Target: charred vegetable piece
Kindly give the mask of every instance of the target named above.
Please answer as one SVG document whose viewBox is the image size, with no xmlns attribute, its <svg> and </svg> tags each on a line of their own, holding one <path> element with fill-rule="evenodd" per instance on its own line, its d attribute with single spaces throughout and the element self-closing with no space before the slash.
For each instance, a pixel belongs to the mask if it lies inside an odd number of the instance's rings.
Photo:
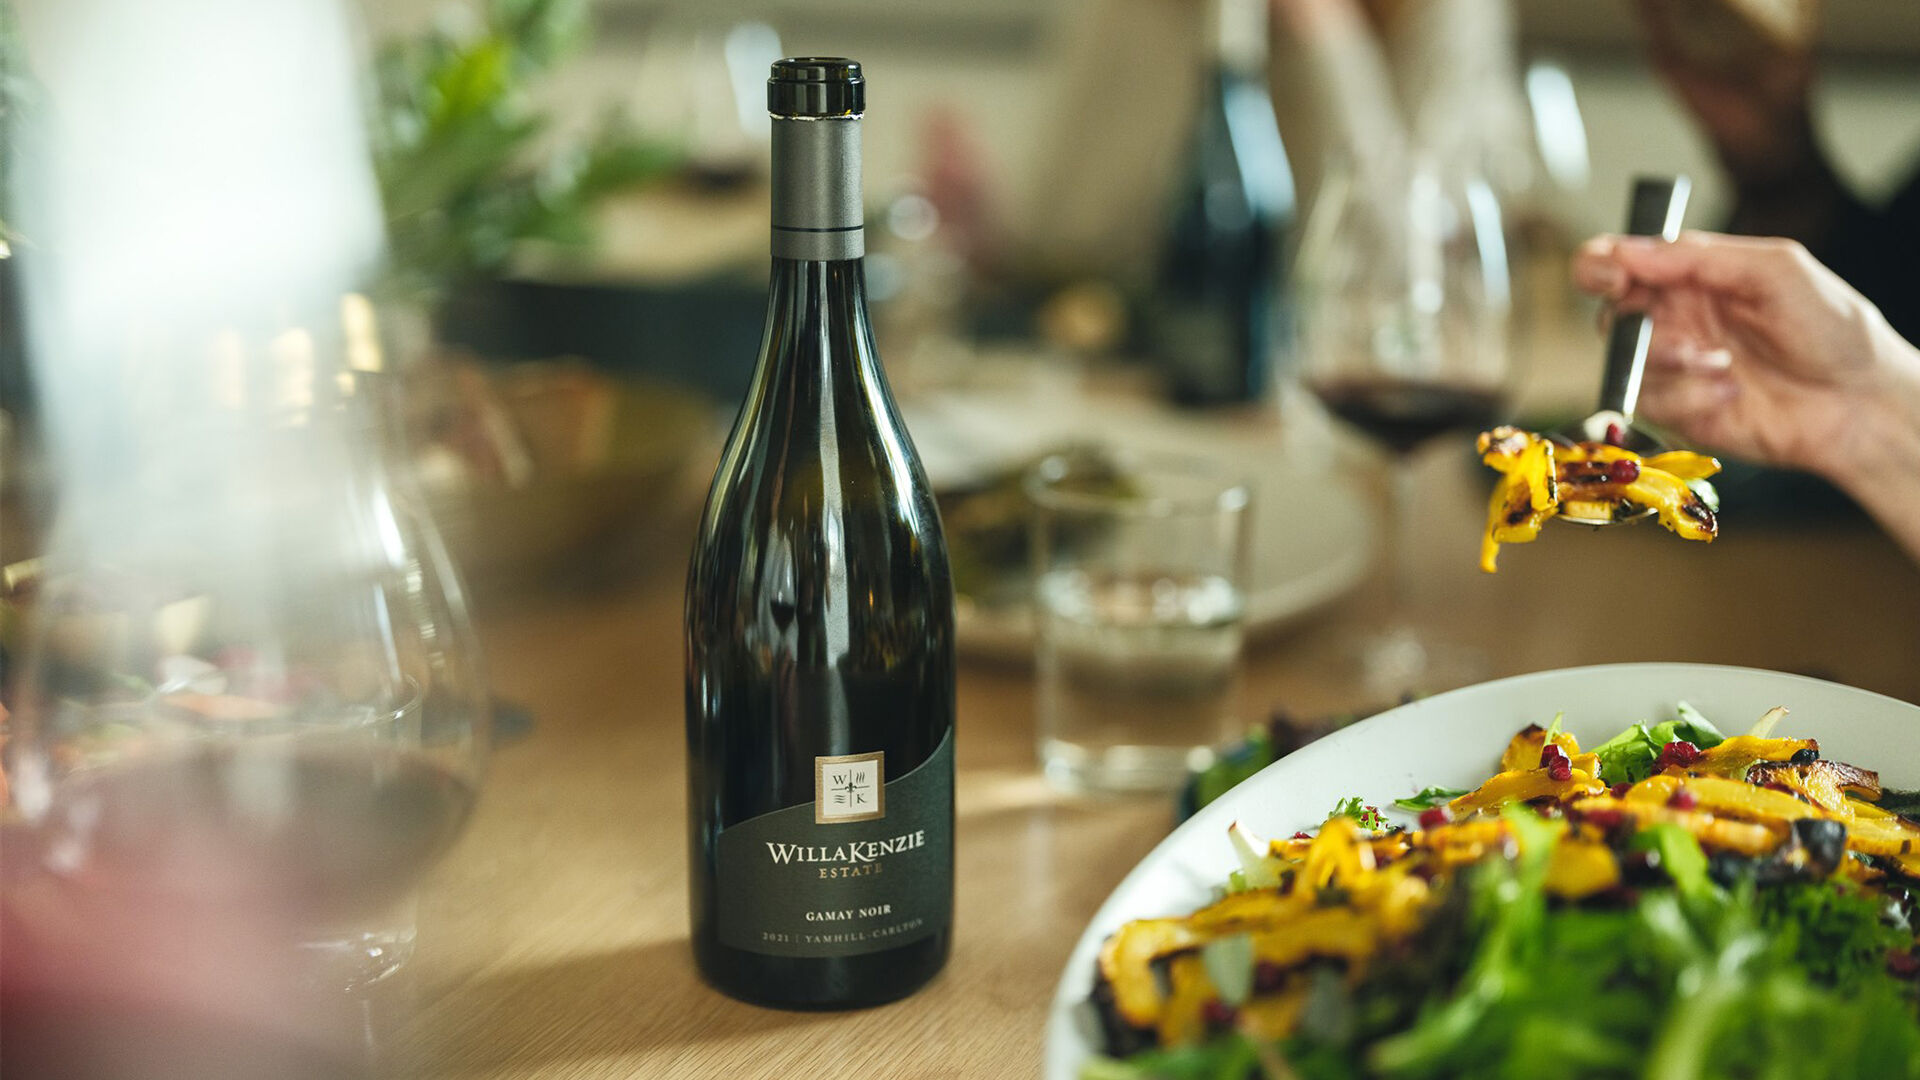
<svg viewBox="0 0 1920 1080">
<path fill-rule="evenodd" d="M 1811 749 L 1818 753 L 1817 739 L 1766 738 L 1749 735 L 1738 735 L 1726 739 L 1717 745 L 1703 752 L 1686 767 L 1689 772 L 1717 776 L 1733 780 L 1744 780 L 1753 766 L 1762 762 L 1785 762 L 1803 750 Z"/>
<path fill-rule="evenodd" d="M 1553 443 L 1515 428 L 1503 426 L 1482 434 L 1476 443 L 1485 463 L 1503 474 L 1490 499 L 1486 534 L 1481 551 L 1481 568 L 1488 573 L 1495 572 L 1498 549 L 1501 543 L 1526 543 L 1536 539 L 1547 520 L 1556 514 L 1559 502 Z"/>
<path fill-rule="evenodd" d="M 1188 919 L 1167 918 L 1134 921 L 1125 925 L 1104 943 L 1099 959 L 1100 975 L 1111 990 L 1114 1009 L 1126 1024 L 1138 1028 L 1154 1028 L 1165 1002 L 1153 964 L 1161 957 L 1196 947 L 1203 942 L 1203 934 Z"/>
<path fill-rule="evenodd" d="M 1816 760 L 1807 764 L 1794 764 L 1790 762 L 1763 762 L 1752 766 L 1747 773 L 1748 782 L 1764 786 L 1776 784 L 1787 788 L 1824 810 L 1838 815 L 1851 816 L 1845 793 L 1852 793 L 1868 799 L 1878 799 L 1881 790 L 1876 773 L 1843 763 L 1825 760 Z"/>
<path fill-rule="evenodd" d="M 1502 755 L 1499 768 L 1503 772 L 1534 768 L 1539 766 L 1542 751 L 1547 741 L 1547 729 L 1533 723 L 1515 735 Z M 1563 731 L 1554 733 L 1552 741 L 1559 746 L 1571 757 L 1580 755 L 1580 749 L 1577 738 Z"/>
</svg>

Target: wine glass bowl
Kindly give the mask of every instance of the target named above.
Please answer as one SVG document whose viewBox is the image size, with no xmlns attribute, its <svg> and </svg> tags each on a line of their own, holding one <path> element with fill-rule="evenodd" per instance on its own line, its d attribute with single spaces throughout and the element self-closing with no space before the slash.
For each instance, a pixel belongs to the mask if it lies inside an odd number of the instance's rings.
<svg viewBox="0 0 1920 1080">
<path fill-rule="evenodd" d="M 162 937 L 198 942 L 193 963 L 232 974 L 359 994 L 397 970 L 413 951 L 415 886 L 464 829 L 480 782 L 489 725 L 488 694 L 461 589 L 430 522 L 384 468 L 380 379 L 314 348 L 290 367 L 268 349 L 260 364 L 299 389 L 289 397 L 278 389 L 240 407 L 189 400 L 170 412 L 176 439 L 155 438 L 127 483 L 75 488 L 52 535 L 32 597 L 26 648 L 14 681 L 14 727 L 5 758 L 11 791 L 5 889 L 0 898 L 17 969 L 77 981 L 85 992 L 131 982 L 163 994 L 188 994 L 196 982 L 134 963 L 116 967 L 101 942 L 146 958 L 171 954 Z"/>
<path fill-rule="evenodd" d="M 1396 454 L 1407 454 L 1446 431 L 1483 424 L 1499 410 L 1508 385 L 1510 287 L 1499 207 L 1486 183 L 1471 174 L 1416 160 L 1399 178 L 1361 177 L 1343 166 L 1332 169 L 1308 218 L 1297 269 L 1300 304 L 1299 378 L 1330 410 Z"/>
</svg>

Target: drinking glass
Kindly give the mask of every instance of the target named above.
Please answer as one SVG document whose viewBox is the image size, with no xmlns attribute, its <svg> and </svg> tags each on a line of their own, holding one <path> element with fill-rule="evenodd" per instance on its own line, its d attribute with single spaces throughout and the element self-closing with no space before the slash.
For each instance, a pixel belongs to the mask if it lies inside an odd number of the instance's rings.
<svg viewBox="0 0 1920 1080">
<path fill-rule="evenodd" d="M 1024 482 L 1033 509 L 1031 541 L 1036 629 L 1038 753 L 1046 774 L 1057 786 L 1076 791 L 1165 791 L 1179 786 L 1191 766 L 1204 762 L 1212 747 L 1236 732 L 1250 493 L 1246 482 L 1212 461 L 1175 456 L 1064 454 L 1044 459 Z"/>
<path fill-rule="evenodd" d="M 149 391 L 102 404 L 117 421 L 66 455 L 76 463 L 31 607 L 33 627 L 15 690 L 15 730 L 6 754 L 12 801 L 0 911 L 7 935 L 9 980 L 47 1001 L 93 1003 L 50 1022 L 95 1032 L 99 1040 L 144 1039 L 161 1025 L 127 1019 L 124 1009 L 156 1009 L 239 1033 L 282 1025 L 307 993 L 361 995 L 401 966 L 414 948 L 413 894 L 422 875 L 462 832 L 479 785 L 490 716 L 484 678 L 459 583 L 430 524 L 381 460 L 390 440 L 368 305 L 354 296 L 334 320 L 222 330 L 193 350 L 163 346 L 130 362 L 129 384 Z"/>
<path fill-rule="evenodd" d="M 1460 645 L 1427 640 L 1409 623 L 1417 456 L 1427 445 L 1456 430 L 1478 430 L 1492 422 L 1504 404 L 1510 375 L 1509 339 L 1510 285 L 1500 209 L 1488 185 L 1473 173 L 1416 157 L 1401 165 L 1380 157 L 1366 174 L 1340 165 L 1331 170 L 1308 220 L 1299 257 L 1299 379 L 1333 415 L 1367 436 L 1389 457 L 1383 513 L 1391 594 L 1384 618 L 1355 648 L 1361 683 L 1377 697 L 1437 690 L 1475 680 L 1484 664 Z"/>
</svg>

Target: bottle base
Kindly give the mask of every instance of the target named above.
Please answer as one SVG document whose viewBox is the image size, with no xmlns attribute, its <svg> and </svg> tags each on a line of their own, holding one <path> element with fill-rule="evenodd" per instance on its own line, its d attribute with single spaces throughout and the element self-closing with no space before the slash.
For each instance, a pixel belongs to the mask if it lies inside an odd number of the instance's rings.
<svg viewBox="0 0 1920 1080">
<path fill-rule="evenodd" d="M 737 1000 L 761 1007 L 803 1012 L 842 1011 L 874 1007 L 898 1001 L 922 989 L 941 973 L 950 955 L 950 931 L 893 949 L 847 957 L 805 958 L 770 956 L 732 948 L 713 941 L 694 940 L 695 963 L 703 980 L 714 989 Z"/>
</svg>

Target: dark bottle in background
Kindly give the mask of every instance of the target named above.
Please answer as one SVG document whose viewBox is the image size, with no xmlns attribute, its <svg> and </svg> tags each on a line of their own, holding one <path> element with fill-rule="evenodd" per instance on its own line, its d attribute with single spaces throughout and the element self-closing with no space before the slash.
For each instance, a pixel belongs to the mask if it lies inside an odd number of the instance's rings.
<svg viewBox="0 0 1920 1080">
<path fill-rule="evenodd" d="M 1196 406 L 1257 400 L 1267 393 L 1283 331 L 1280 289 L 1284 241 L 1296 215 L 1293 180 L 1267 87 L 1268 27 L 1266 0 L 1211 0 L 1211 55 L 1184 157 L 1168 209 L 1151 293 L 1143 307 L 1145 348 L 1164 373 L 1176 400 Z"/>
<path fill-rule="evenodd" d="M 773 124 L 773 268 L 767 327 L 756 374 L 714 479 L 691 563 L 686 601 L 688 786 L 692 940 L 701 974 L 717 989 L 747 1001 L 792 1008 L 844 1008 L 875 1004 L 910 994 L 938 972 L 951 950 L 954 664 L 952 593 L 947 556 L 933 495 L 895 406 L 872 343 L 865 300 L 859 134 L 866 87 L 857 62 L 804 57 L 777 62 L 768 85 Z"/>
</svg>

